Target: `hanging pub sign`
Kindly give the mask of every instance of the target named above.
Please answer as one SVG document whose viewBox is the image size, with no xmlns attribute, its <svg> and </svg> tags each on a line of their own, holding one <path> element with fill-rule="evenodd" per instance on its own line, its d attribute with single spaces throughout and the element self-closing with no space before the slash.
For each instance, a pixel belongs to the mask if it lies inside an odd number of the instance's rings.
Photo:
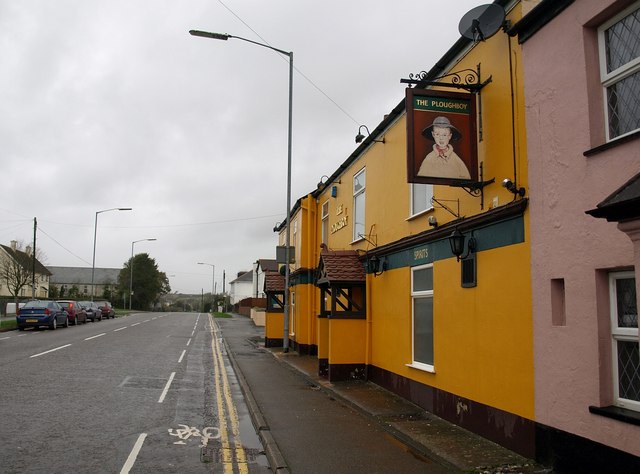
<svg viewBox="0 0 640 474">
<path fill-rule="evenodd" d="M 407 150 L 408 182 L 438 184 L 459 186 L 478 181 L 478 165 L 476 141 L 476 127 L 475 94 L 408 88 L 406 95 L 407 127 Z"/>
</svg>

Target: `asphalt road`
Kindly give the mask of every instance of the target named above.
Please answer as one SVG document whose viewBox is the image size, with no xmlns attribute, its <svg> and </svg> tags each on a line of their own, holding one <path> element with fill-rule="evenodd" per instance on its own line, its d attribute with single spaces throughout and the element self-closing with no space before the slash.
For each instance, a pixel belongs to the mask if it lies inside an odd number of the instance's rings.
<svg viewBox="0 0 640 474">
<path fill-rule="evenodd" d="M 0 473 L 73 473 L 230 472 L 267 472 L 267 462 L 221 345 L 214 335 L 209 315 L 194 313 L 141 313 L 124 317 L 60 329 L 0 333 Z"/>
</svg>

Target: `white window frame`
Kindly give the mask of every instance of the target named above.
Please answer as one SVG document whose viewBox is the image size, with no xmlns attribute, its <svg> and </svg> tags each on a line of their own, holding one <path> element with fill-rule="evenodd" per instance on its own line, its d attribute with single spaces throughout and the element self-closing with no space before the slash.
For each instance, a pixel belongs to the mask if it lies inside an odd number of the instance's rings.
<svg viewBox="0 0 640 474">
<path fill-rule="evenodd" d="M 298 218 L 297 216 L 293 222 L 293 227 L 292 244 L 289 244 L 294 246 L 294 261 L 298 263 L 297 255 L 295 255 L 295 254 L 299 248 L 298 235 Z"/>
<path fill-rule="evenodd" d="M 632 400 L 619 397 L 618 350 L 618 341 L 622 341 L 639 343 L 639 335 L 638 328 L 618 327 L 618 308 L 617 301 L 616 280 L 623 279 L 635 278 L 635 274 L 632 270 L 625 272 L 614 272 L 609 274 L 610 307 L 611 323 L 612 374 L 614 405 L 636 411 L 640 411 L 640 401 Z"/>
<path fill-rule="evenodd" d="M 603 98 L 605 125 L 606 141 L 611 141 L 638 131 L 640 129 L 631 130 L 612 137 L 610 135 L 608 96 L 607 92 L 608 88 L 628 77 L 636 73 L 640 73 L 640 56 L 610 72 L 607 71 L 607 63 L 605 31 L 632 13 L 636 10 L 640 9 L 640 2 L 637 2 L 632 5 L 602 25 L 598 29 L 598 41 L 600 65 L 600 73 L 603 90 Z"/>
<path fill-rule="evenodd" d="M 353 181 L 353 242 L 363 240 L 365 236 L 366 226 L 365 222 L 366 208 L 366 167 L 354 174 Z M 358 216 L 356 200 L 360 198 L 363 200 L 362 205 L 362 216 Z M 364 185 L 358 190 L 356 190 L 356 181 L 360 176 L 364 176 Z M 360 218 L 362 221 L 362 233 L 357 232 L 359 228 L 358 223 Z"/>
<path fill-rule="evenodd" d="M 329 223 L 329 200 L 327 200 L 322 204 L 321 211 L 321 242 L 328 245 Z"/>
<path fill-rule="evenodd" d="M 433 205 L 431 201 L 431 197 L 432 199 L 434 194 L 432 184 L 410 183 L 410 204 L 409 215 L 411 219 L 433 209 Z M 421 193 L 424 192 L 427 198 L 426 201 L 426 206 L 424 209 L 416 210 L 415 207 L 415 198 L 418 193 L 417 192 L 416 188 L 422 189 Z"/>
<path fill-rule="evenodd" d="M 290 295 L 291 303 L 290 328 L 289 335 L 291 336 L 295 336 L 295 332 L 296 310 L 296 305 L 295 300 L 296 292 L 291 290 Z"/>
<path fill-rule="evenodd" d="M 429 268 L 433 268 L 433 263 L 411 267 L 411 308 L 412 314 L 411 339 L 412 355 L 411 353 L 412 362 L 407 366 L 435 374 L 435 350 L 434 353 L 434 360 L 433 364 L 429 364 L 415 360 L 415 300 L 420 299 L 430 299 L 433 306 L 434 293 L 434 289 L 416 291 L 414 288 L 414 276 L 415 272 Z M 433 347 L 435 336 L 432 329 L 433 338 L 431 342 Z M 432 306 L 432 315 L 434 314 Z M 432 327 L 434 322 L 432 318 Z"/>
</svg>

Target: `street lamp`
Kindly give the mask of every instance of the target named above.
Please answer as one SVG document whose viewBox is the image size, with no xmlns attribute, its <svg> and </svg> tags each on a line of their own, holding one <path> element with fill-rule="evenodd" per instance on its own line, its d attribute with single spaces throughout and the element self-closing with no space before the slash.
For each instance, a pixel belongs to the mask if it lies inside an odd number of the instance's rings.
<svg viewBox="0 0 640 474">
<path fill-rule="evenodd" d="M 284 322 L 283 351 L 288 353 L 289 347 L 289 289 L 290 271 L 289 267 L 290 257 L 290 225 L 291 203 L 291 175 L 292 153 L 292 113 L 293 91 L 293 52 L 287 52 L 268 45 L 237 36 L 226 34 L 215 33 L 196 30 L 190 30 L 189 33 L 193 36 L 222 40 L 226 41 L 231 38 L 237 39 L 270 49 L 288 57 L 289 59 L 289 80 L 288 113 L 288 150 L 287 173 L 287 198 L 286 219 L 285 278 L 284 311 Z"/>
<path fill-rule="evenodd" d="M 214 299 L 215 285 L 215 265 L 209 263 L 199 262 L 196 264 L 201 265 L 207 265 L 212 267 L 212 294 L 211 292 L 212 298 L 212 304 L 211 309 L 213 313 L 215 301 Z"/>
<path fill-rule="evenodd" d="M 132 287 L 133 277 L 133 266 L 134 248 L 134 244 L 138 242 L 147 241 L 155 241 L 158 239 L 154 238 L 150 238 L 146 239 L 142 239 L 138 240 L 132 242 L 131 247 L 130 273 L 129 304 L 129 310 L 133 309 L 132 308 L 132 299 L 133 291 Z"/>
<path fill-rule="evenodd" d="M 96 246 L 97 232 L 97 228 L 98 216 L 100 213 L 112 211 L 131 211 L 133 208 L 110 208 L 112 209 L 101 210 L 96 212 L 95 215 L 94 233 L 93 248 L 92 270 L 91 281 L 91 301 L 93 301 L 94 297 L 95 288 L 94 287 L 95 261 Z"/>
</svg>

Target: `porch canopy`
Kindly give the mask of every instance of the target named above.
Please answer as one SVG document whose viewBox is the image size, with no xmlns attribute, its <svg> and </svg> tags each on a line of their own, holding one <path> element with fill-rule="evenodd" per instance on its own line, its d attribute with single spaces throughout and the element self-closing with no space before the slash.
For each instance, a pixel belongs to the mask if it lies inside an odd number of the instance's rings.
<svg viewBox="0 0 640 474">
<path fill-rule="evenodd" d="M 284 312 L 285 277 L 276 271 L 265 271 L 264 289 L 267 299 L 267 312 Z"/>
<path fill-rule="evenodd" d="M 334 250 L 322 249 L 320 259 L 316 272 L 316 285 L 321 291 L 320 307 L 321 312 L 319 317 L 347 319 L 364 319 L 366 315 L 366 273 L 364 265 L 356 251 L 346 250 Z"/>
</svg>

